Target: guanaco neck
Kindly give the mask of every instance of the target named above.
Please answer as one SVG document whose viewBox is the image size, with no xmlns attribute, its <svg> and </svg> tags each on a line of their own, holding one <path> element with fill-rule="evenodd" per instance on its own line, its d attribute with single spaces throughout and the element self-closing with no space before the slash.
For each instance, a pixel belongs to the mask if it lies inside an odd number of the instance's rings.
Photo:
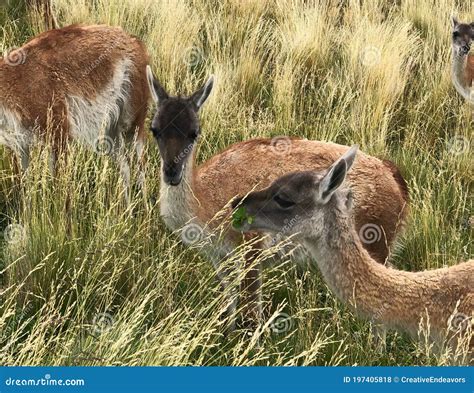
<svg viewBox="0 0 474 393">
<path fill-rule="evenodd" d="M 325 219 L 326 225 L 323 236 L 316 238 L 304 238 L 304 244 L 310 252 L 318 265 L 328 285 L 340 300 L 349 305 L 365 317 L 396 327 L 416 329 L 417 318 L 411 311 L 417 303 L 423 308 L 419 296 L 422 290 L 420 281 L 415 278 L 413 273 L 388 268 L 374 261 L 363 247 L 351 218 L 335 208 Z M 407 292 L 407 287 L 411 288 Z"/>
<path fill-rule="evenodd" d="M 183 175 L 180 183 L 176 186 L 171 186 L 165 183 L 163 174 L 163 170 L 161 167 L 160 198 L 160 213 L 167 226 L 172 230 L 176 230 L 183 227 L 196 217 L 193 207 L 196 203 L 194 194 L 195 186 L 195 168 L 196 142 L 193 146 L 192 151 L 189 155 L 183 169 Z"/>
<path fill-rule="evenodd" d="M 467 100 L 472 100 L 471 95 L 471 86 L 468 86 L 466 79 L 466 71 L 468 55 L 463 55 L 459 54 L 457 50 L 453 47 L 452 54 L 453 57 L 452 62 L 452 80 L 455 88 L 461 96 Z"/>
</svg>

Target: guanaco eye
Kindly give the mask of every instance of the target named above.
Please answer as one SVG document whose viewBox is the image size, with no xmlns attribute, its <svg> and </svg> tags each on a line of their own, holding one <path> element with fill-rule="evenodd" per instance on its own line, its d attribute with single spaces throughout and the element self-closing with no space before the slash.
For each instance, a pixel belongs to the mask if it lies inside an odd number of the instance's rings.
<svg viewBox="0 0 474 393">
<path fill-rule="evenodd" d="M 286 199 L 282 198 L 280 195 L 276 194 L 273 196 L 273 200 L 281 207 L 285 209 L 287 209 L 295 205 L 295 203 Z"/>
<path fill-rule="evenodd" d="M 194 139 L 198 139 L 197 138 L 199 134 L 198 135 L 198 130 L 192 130 L 189 135 L 190 138 L 194 140 Z"/>
<path fill-rule="evenodd" d="M 458 31 L 454 31 L 456 32 L 453 32 L 453 38 L 457 38 L 460 37 L 460 33 Z"/>
<path fill-rule="evenodd" d="M 150 127 L 151 132 L 152 132 L 155 137 L 159 137 L 160 135 L 160 131 L 158 129 L 154 127 Z"/>
</svg>

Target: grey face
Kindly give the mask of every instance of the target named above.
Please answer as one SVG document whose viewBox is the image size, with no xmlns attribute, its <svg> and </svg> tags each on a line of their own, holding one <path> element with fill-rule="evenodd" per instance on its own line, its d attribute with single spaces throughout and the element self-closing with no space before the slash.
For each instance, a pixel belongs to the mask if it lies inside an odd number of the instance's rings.
<svg viewBox="0 0 474 393">
<path fill-rule="evenodd" d="M 291 173 L 279 178 L 264 190 L 250 193 L 246 197 L 233 200 L 233 209 L 240 205 L 244 207 L 246 215 L 252 217 L 252 220 L 245 220 L 241 231 L 250 231 L 254 230 L 275 233 L 277 232 L 287 236 L 298 234 L 303 237 L 319 237 L 325 229 L 325 222 L 328 212 L 335 208 L 341 209 L 340 204 L 343 203 L 343 209 L 350 209 L 351 201 L 350 192 L 340 193 L 339 197 L 333 198 L 335 193 L 343 183 L 347 173 L 354 162 L 358 147 L 356 145 L 351 148 L 326 170 L 321 172 L 308 171 Z"/>
<path fill-rule="evenodd" d="M 166 183 L 173 186 L 178 185 L 182 179 L 183 169 L 191 153 L 200 133 L 197 110 L 191 102 L 187 99 L 172 97 L 159 102 L 158 110 L 152 121 L 151 130 L 158 144 L 162 161 L 163 178 Z"/>
<path fill-rule="evenodd" d="M 452 24 L 453 27 L 452 38 L 453 47 L 457 55 L 463 56 L 467 55 L 470 51 L 472 42 L 474 38 L 474 23 L 468 24 L 460 23 L 453 17 Z"/>
<path fill-rule="evenodd" d="M 199 110 L 208 97 L 213 87 L 213 77 L 210 78 L 204 86 L 189 97 L 173 97 L 169 95 L 152 74 L 150 67 L 147 67 L 147 76 L 150 89 L 153 98 L 158 106 L 157 111 L 152 121 L 151 130 L 158 144 L 162 161 L 163 180 L 167 184 L 173 186 L 179 185 L 182 179 L 184 167 L 187 161 L 192 154 L 193 148 L 200 134 L 200 125 L 198 115 Z"/>
<path fill-rule="evenodd" d="M 261 191 L 251 193 L 244 198 L 239 198 L 233 201 L 233 207 L 237 207 L 239 204 L 244 207 L 247 215 L 252 216 L 253 220 L 251 223 L 245 222 L 242 228 L 243 231 L 256 230 L 266 231 L 274 233 L 278 232 L 288 236 L 298 232 L 301 222 L 310 218 L 317 204 L 314 194 L 317 187 L 318 179 L 318 175 L 313 172 L 297 172 L 288 174 L 278 179 L 271 185 L 267 188 Z"/>
</svg>

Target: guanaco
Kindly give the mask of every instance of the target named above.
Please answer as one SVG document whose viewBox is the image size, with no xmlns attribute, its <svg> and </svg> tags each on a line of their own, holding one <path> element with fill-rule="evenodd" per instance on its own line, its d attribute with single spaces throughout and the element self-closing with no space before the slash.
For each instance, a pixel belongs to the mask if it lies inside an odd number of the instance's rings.
<svg viewBox="0 0 474 393">
<path fill-rule="evenodd" d="M 199 89 L 189 96 L 171 96 L 153 75 L 151 68 L 146 68 L 152 96 L 158 107 L 151 124 L 151 130 L 158 144 L 161 157 L 160 212 L 165 224 L 173 231 L 183 230 L 192 223 L 211 232 L 220 226 L 223 221 L 229 218 L 233 198 L 247 193 L 253 189 L 261 189 L 283 174 L 297 170 L 323 168 L 346 151 L 348 147 L 331 143 L 284 137 L 282 141 L 289 150 L 282 155 L 281 148 L 274 143 L 276 139 L 256 139 L 234 144 L 198 167 L 195 161 L 196 149 L 201 131 L 198 113 L 211 92 L 214 81 L 213 76 Z M 396 166 L 389 161 L 384 161 L 361 153 L 349 178 L 354 190 L 356 224 L 358 228 L 368 225 L 376 226 L 381 235 L 374 241 L 367 241 L 365 246 L 370 254 L 379 262 L 384 263 L 397 233 L 402 227 L 407 213 L 408 197 L 407 185 Z M 203 246 L 203 252 L 210 257 L 223 287 L 227 288 L 229 275 L 233 269 L 221 269 L 223 259 L 243 241 L 235 231 L 230 230 Z M 260 266 L 256 262 L 258 253 L 250 252 L 246 255 L 243 265 L 249 273 L 242 283 L 241 292 L 247 294 L 241 302 L 249 307 L 249 315 L 260 316 Z M 229 308 L 229 312 L 234 312 L 236 304 L 234 300 Z M 268 247 L 265 241 L 255 247 Z"/>
<path fill-rule="evenodd" d="M 354 178 L 348 184 L 351 188 L 343 187 L 345 178 L 355 159 L 358 146 L 354 146 L 328 168 L 322 171 L 305 171 L 288 174 L 277 179 L 266 189 L 250 193 L 245 197 L 236 201 L 253 220 L 244 221 L 241 230 L 246 231 L 281 232 L 288 236 L 293 236 L 309 250 L 321 271 L 325 281 L 338 298 L 349 305 L 361 316 L 372 319 L 388 328 L 395 328 L 415 336 L 419 333 L 420 322 L 424 321 L 429 327 L 429 337 L 438 344 L 447 339 L 449 344 L 458 345 L 461 338 L 470 340 L 471 349 L 474 342 L 472 333 L 474 310 L 474 259 L 446 268 L 416 272 L 401 271 L 376 262 L 363 246 L 364 235 L 354 222 L 356 208 L 353 204 L 353 195 L 356 184 Z M 364 176 L 356 178 L 357 182 L 365 182 Z M 292 225 L 286 225 L 293 218 Z"/>
<path fill-rule="evenodd" d="M 89 26 L 72 25 L 61 29 L 50 30 L 37 36 L 18 49 L 7 52 L 0 62 L 0 143 L 12 149 L 19 155 L 22 169 L 28 168 L 30 149 L 39 141 L 49 135 L 53 144 L 53 151 L 56 156 L 68 139 L 73 138 L 95 149 L 115 156 L 120 162 L 121 175 L 128 185 L 130 176 L 128 162 L 120 152 L 123 146 L 134 142 L 138 157 L 142 157 L 146 133 L 144 126 L 150 96 L 145 71 L 149 60 L 144 44 L 138 39 L 127 34 L 120 28 L 101 25 Z"/>
<path fill-rule="evenodd" d="M 461 23 L 454 17 L 452 17 L 452 77 L 453 83 L 456 89 L 465 99 L 474 104 L 474 54 L 470 54 L 471 47 L 474 36 L 474 22 L 469 24 Z"/>
</svg>

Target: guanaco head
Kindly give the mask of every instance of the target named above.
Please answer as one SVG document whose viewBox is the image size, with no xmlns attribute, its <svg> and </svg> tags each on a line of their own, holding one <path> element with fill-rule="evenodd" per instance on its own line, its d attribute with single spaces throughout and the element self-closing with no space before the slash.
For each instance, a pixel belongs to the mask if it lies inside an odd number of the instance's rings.
<svg viewBox="0 0 474 393">
<path fill-rule="evenodd" d="M 151 130 L 158 144 L 162 161 L 163 178 L 166 184 L 173 186 L 179 185 L 181 181 L 184 167 L 193 150 L 193 147 L 197 140 L 200 134 L 200 125 L 198 115 L 199 110 L 209 96 L 213 86 L 213 77 L 211 76 L 204 86 L 188 97 L 174 96 L 170 96 L 153 75 L 151 68 L 147 65 L 147 77 L 152 96 L 157 105 L 157 110 L 151 124 Z"/>
<path fill-rule="evenodd" d="M 452 41 L 453 49 L 456 54 L 460 56 L 464 56 L 468 54 L 471 48 L 472 41 L 474 40 L 474 22 L 469 24 L 464 23 L 460 23 L 454 16 L 451 20 L 452 24 Z"/>
<path fill-rule="evenodd" d="M 291 173 L 279 178 L 264 190 L 250 193 L 246 197 L 233 200 L 233 207 L 242 206 L 247 218 L 240 229 L 244 231 L 261 231 L 281 234 L 287 236 L 298 234 L 303 237 L 317 238 L 321 236 L 327 226 L 326 221 L 330 219 L 329 210 L 337 209 L 349 212 L 353 198 L 348 190 L 336 192 L 343 183 L 347 173 L 354 161 L 358 148 L 356 145 L 351 148 L 331 166 L 322 172 L 307 171 Z"/>
</svg>

